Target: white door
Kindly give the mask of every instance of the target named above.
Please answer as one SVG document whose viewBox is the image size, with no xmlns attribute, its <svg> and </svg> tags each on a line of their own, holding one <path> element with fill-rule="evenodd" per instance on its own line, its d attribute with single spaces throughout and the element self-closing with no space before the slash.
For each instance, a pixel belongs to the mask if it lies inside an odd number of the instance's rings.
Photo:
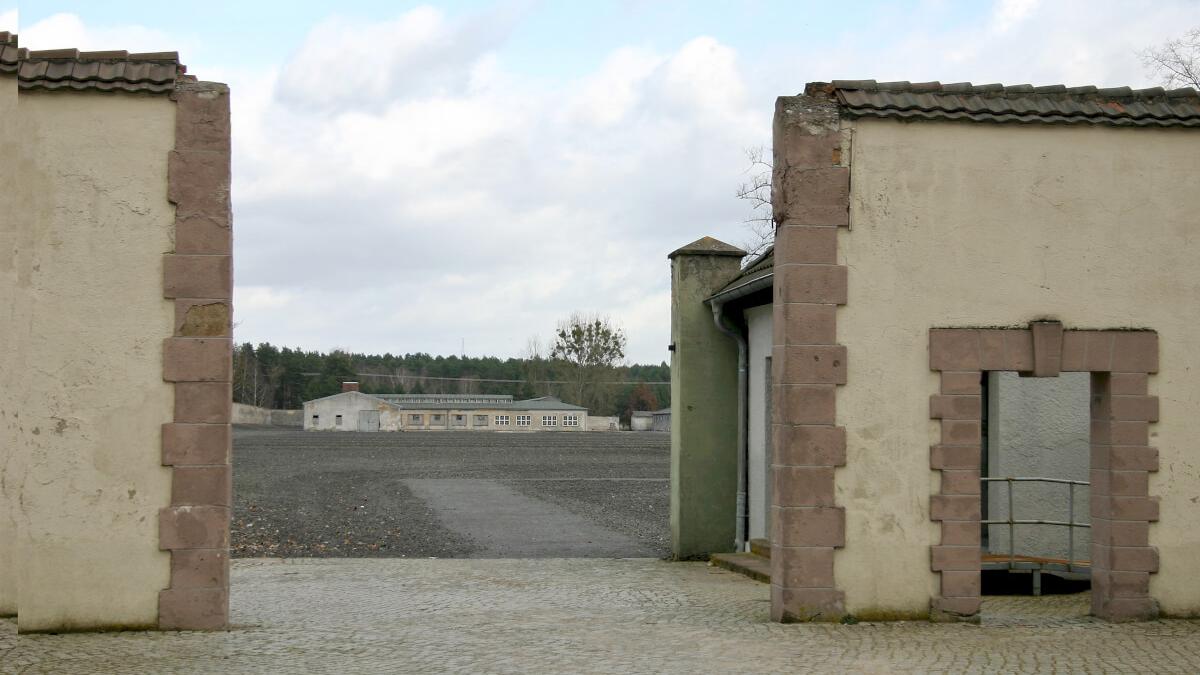
<svg viewBox="0 0 1200 675">
<path fill-rule="evenodd" d="M 358 431 L 377 432 L 380 428 L 380 413 L 376 410 L 360 410 L 358 413 Z"/>
</svg>

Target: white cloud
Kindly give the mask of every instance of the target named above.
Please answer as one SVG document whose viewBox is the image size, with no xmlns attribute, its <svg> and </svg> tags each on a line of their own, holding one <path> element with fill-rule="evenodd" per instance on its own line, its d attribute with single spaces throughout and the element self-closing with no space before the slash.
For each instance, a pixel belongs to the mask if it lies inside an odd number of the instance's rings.
<svg viewBox="0 0 1200 675">
<path fill-rule="evenodd" d="M 1005 33 L 1028 18 L 1034 13 L 1040 3 L 1040 0 L 998 0 L 992 12 L 991 25 L 993 30 L 999 33 Z"/>
<path fill-rule="evenodd" d="M 937 6 L 916 12 L 881 12 L 875 21 L 845 32 L 834 49 L 800 49 L 779 59 L 770 79 L 779 83 L 786 77 L 797 81 L 865 78 L 918 81 L 1054 84 L 1112 86 L 1152 86 L 1156 84 L 1144 71 L 1136 52 L 1160 43 L 1189 26 L 1200 25 L 1200 6 L 1190 0 L 1166 0 L 1134 6 L 1120 0 L 1059 0 L 1048 4 L 1025 0 L 999 0 L 985 19 L 948 28 L 944 27 L 944 9 Z"/>
<path fill-rule="evenodd" d="M 182 41 L 164 31 L 136 24 L 99 27 L 85 25 L 78 15 L 67 13 L 57 13 L 21 29 L 20 38 L 21 46 L 36 50 L 70 48 L 85 50 L 124 50 L 132 52 L 183 51 L 194 41 Z"/>
<path fill-rule="evenodd" d="M 293 306 L 294 294 L 284 291 L 279 291 L 269 286 L 253 286 L 239 285 L 235 290 L 234 303 L 237 308 L 245 312 L 252 313 L 267 310 L 277 310 L 286 309 Z"/>
<path fill-rule="evenodd" d="M 945 27 L 955 3 L 928 2 L 903 10 L 882 7 L 873 23 L 859 23 L 831 41 L 798 39 L 777 50 L 763 48 L 752 62 L 716 37 L 699 36 L 671 47 L 627 46 L 611 48 L 593 69 L 554 81 L 528 77 L 505 59 L 513 18 L 496 12 L 461 17 L 423 6 L 380 23 L 336 17 L 315 25 L 299 50 L 284 62 L 248 65 L 241 70 L 190 68 L 199 77 L 229 82 L 233 93 L 237 338 L 318 349 L 340 346 L 356 351 L 456 353 L 463 338 L 470 354 L 518 355 L 530 336 L 549 337 L 557 320 L 576 310 L 608 313 L 628 331 L 630 359 L 654 363 L 669 357 L 669 251 L 708 233 L 738 245 L 750 236 L 741 224 L 749 209 L 731 195 L 745 176 L 744 148 L 769 144 L 773 97 L 799 91 L 807 81 L 852 78 L 1148 85 L 1134 52 L 1200 22 L 1195 3 L 1167 0 L 1134 11 L 1116 0 L 1003 1 L 954 28 Z M 188 43 L 146 27 L 91 27 L 59 14 L 35 25 L 36 47 L 179 49 L 187 59 Z"/>
<path fill-rule="evenodd" d="M 19 27 L 19 18 L 18 11 L 14 8 L 0 8 L 0 30 L 11 32 L 17 32 Z"/>
<path fill-rule="evenodd" d="M 288 292 L 304 310 L 236 304 L 241 335 L 253 340 L 300 340 L 314 348 L 353 343 L 362 350 L 453 352 L 463 337 L 473 353 L 517 354 L 531 335 L 548 336 L 557 320 L 576 310 L 605 312 L 629 329 L 631 358 L 654 363 L 667 358 L 669 302 L 668 251 L 713 229 L 737 233 L 743 207 L 730 196 L 743 164 L 742 147 L 765 142 L 771 119 L 751 109 L 734 50 L 711 38 L 696 38 L 669 54 L 638 48 L 618 48 L 595 70 L 559 86 L 531 83 L 508 69 L 495 50 L 499 37 L 424 7 L 382 24 L 360 25 L 341 18 L 320 25 L 274 83 L 259 79 L 245 107 L 235 106 L 235 194 L 239 282 Z M 342 48 L 353 57 L 338 63 L 368 64 L 379 72 L 351 73 L 325 65 Z M 399 85 L 416 67 L 441 58 L 436 78 Z"/>
</svg>

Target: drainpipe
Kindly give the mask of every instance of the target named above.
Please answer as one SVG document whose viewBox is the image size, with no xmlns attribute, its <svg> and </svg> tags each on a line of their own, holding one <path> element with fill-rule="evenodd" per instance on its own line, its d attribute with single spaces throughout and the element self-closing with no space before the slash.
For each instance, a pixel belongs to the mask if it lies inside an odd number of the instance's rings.
<svg viewBox="0 0 1200 675">
<path fill-rule="evenodd" d="M 747 411 L 748 393 L 748 347 L 747 340 L 743 333 L 724 313 L 725 301 L 712 298 L 711 305 L 715 324 L 719 330 L 735 340 L 738 347 L 738 405 L 737 450 L 738 454 L 737 471 L 735 550 L 741 552 L 746 550 L 749 532 L 748 493 L 748 415 Z"/>
</svg>

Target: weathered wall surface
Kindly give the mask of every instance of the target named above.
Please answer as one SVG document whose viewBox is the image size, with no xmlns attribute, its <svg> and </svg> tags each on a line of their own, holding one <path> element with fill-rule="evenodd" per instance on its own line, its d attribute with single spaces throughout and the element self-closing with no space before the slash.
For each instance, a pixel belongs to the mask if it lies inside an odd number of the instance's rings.
<svg viewBox="0 0 1200 675">
<path fill-rule="evenodd" d="M 303 410 L 288 410 L 268 409 L 245 404 L 232 403 L 232 424 L 283 426 L 302 426 L 303 420 Z"/>
<path fill-rule="evenodd" d="M 938 391 L 938 376 L 931 372 L 927 353 L 930 327 L 979 326 L 1024 326 L 1038 317 L 1059 319 L 1069 328 L 1140 327 L 1159 332 L 1161 370 L 1150 379 L 1150 394 L 1160 397 L 1160 422 L 1152 425 L 1152 444 L 1159 448 L 1162 471 L 1150 475 L 1150 493 L 1161 497 L 1161 520 L 1151 527 L 1150 544 L 1158 547 L 1162 567 L 1151 579 L 1151 593 L 1168 615 L 1200 614 L 1200 586 L 1195 581 L 1200 553 L 1200 512 L 1192 500 L 1200 491 L 1200 465 L 1193 450 L 1200 435 L 1200 389 L 1194 375 L 1200 371 L 1200 266 L 1195 214 L 1200 211 L 1200 193 L 1193 188 L 1200 165 L 1200 134 L 1185 130 L 1125 129 L 1069 126 L 899 122 L 872 120 L 853 124 L 851 227 L 839 233 L 838 260 L 850 266 L 848 303 L 837 312 L 837 337 L 848 349 L 848 382 L 837 391 L 837 417 L 847 432 L 847 463 L 836 474 L 837 501 L 846 508 L 846 546 L 836 556 L 836 578 L 850 612 L 877 610 L 925 612 L 937 590 L 937 576 L 930 571 L 929 546 L 938 540 L 938 527 L 930 520 L 929 495 L 939 490 L 928 459 L 939 425 L 929 419 L 929 395 Z"/>
<path fill-rule="evenodd" d="M 768 450 L 770 435 L 770 422 L 768 406 L 770 401 L 769 387 L 770 369 L 769 365 L 773 346 L 773 305 L 763 305 L 743 311 L 748 330 L 749 361 L 748 366 L 748 450 L 750 538 L 769 538 L 770 482 L 769 477 L 770 461 Z"/>
<path fill-rule="evenodd" d="M 996 477 L 1026 476 L 1090 481 L 1090 373 L 1063 373 L 1053 378 L 1022 377 L 1012 372 L 990 372 L 988 394 L 987 474 Z M 1013 485 L 1014 518 L 1067 521 L 1071 515 L 1069 486 L 1062 484 L 1031 483 L 1018 482 Z M 1070 549 L 1068 527 L 1047 525 L 1016 525 L 1012 536 L 1016 554 L 1066 558 Z M 1008 489 L 1005 483 L 993 482 L 987 487 L 988 519 L 999 519 L 1008 517 Z M 987 547 L 994 553 L 1009 553 L 1009 526 L 990 525 Z M 1078 485 L 1075 489 L 1074 522 L 1089 523 L 1089 488 Z M 1088 559 L 1090 555 L 1090 529 L 1075 527 L 1073 559 Z"/>
<path fill-rule="evenodd" d="M 586 431 L 617 431 L 620 429 L 619 418 L 615 416 L 588 416 L 586 420 Z"/>
<path fill-rule="evenodd" d="M 675 558 L 686 559 L 733 550 L 735 534 L 737 478 L 737 456 L 738 356 L 736 342 L 716 328 L 710 307 L 703 302 L 738 273 L 740 256 L 682 253 L 689 246 L 673 254 L 671 336 L 674 347 L 671 364 L 671 507 L 672 549 Z"/>
<path fill-rule="evenodd" d="M 261 425 L 271 425 L 271 410 L 259 407 L 235 402 L 232 405 L 232 414 L 231 423 L 236 424 Z"/>
<path fill-rule="evenodd" d="M 5 475 L 6 483 L 20 489 L 20 507 L 16 514 L 20 631 L 158 626 L 158 591 L 168 585 L 170 557 L 158 547 L 158 511 L 171 502 L 171 473 L 161 465 L 160 425 L 173 419 L 173 387 L 163 381 L 163 338 L 173 333 L 174 305 L 163 297 L 163 253 L 173 250 L 174 208 L 167 200 L 167 160 L 175 138 L 175 105 L 166 97 L 90 95 L 83 106 L 76 96 L 25 92 L 20 96 L 19 117 L 30 125 L 23 141 L 36 146 L 35 166 L 17 176 L 12 192 L 37 195 L 28 219 L 18 223 L 16 261 L 3 277 L 16 280 L 16 293 L 29 303 L 28 339 L 23 342 L 19 392 L 4 399 L 8 419 L 16 423 L 17 444 L 26 459 L 19 476 Z"/>
<path fill-rule="evenodd" d="M 17 513 L 19 506 L 18 486 L 23 469 L 18 465 L 17 447 L 21 422 L 16 416 L 16 398 L 23 388 L 17 378 L 23 369 L 20 363 L 21 348 L 27 333 L 19 328 L 26 325 L 25 312 L 27 307 L 16 293 L 18 279 L 16 259 L 18 224 L 14 217 L 21 209 L 17 200 L 27 200 L 28 194 L 6 188 L 0 192 L 0 325 L 9 327 L 2 332 L 7 342 L 0 351 L 0 616 L 15 615 L 17 610 L 17 579 L 16 575 Z M 14 186 L 25 159 L 20 142 L 23 134 L 17 113 L 17 83 L 15 76 L 0 74 L 0 159 L 0 185 Z"/>
</svg>

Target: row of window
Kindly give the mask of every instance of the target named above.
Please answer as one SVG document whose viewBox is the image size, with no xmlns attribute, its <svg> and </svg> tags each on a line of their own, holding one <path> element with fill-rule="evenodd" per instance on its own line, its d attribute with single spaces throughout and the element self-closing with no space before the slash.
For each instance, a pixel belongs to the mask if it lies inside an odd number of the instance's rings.
<svg viewBox="0 0 1200 675">
<path fill-rule="evenodd" d="M 580 416 L 575 414 L 562 415 L 562 427 L 580 427 Z M 554 427 L 559 426 L 559 417 L 555 415 L 542 415 L 541 420 L 542 427 Z M 527 427 L 532 425 L 532 415 L 515 415 L 515 426 Z M 513 418 L 508 415 L 496 415 L 494 419 L 494 426 L 509 426 Z M 451 420 L 451 426 L 466 427 L 466 415 L 460 414 L 454 414 Z M 473 415 L 472 426 L 488 426 L 488 415 Z M 420 426 L 424 424 L 424 414 L 410 414 L 409 419 L 409 425 Z M 440 414 L 430 414 L 430 424 L 434 426 L 441 426 L 445 424 L 444 415 Z"/>
<path fill-rule="evenodd" d="M 567 414 L 562 416 L 562 427 L 580 427 L 580 416 L 575 414 Z M 541 420 L 542 427 L 554 427 L 559 426 L 559 418 L 555 415 L 542 415 Z M 532 415 L 515 415 L 515 427 L 531 427 Z M 473 418 L 472 425 L 476 427 L 488 426 L 488 414 L 475 414 Z M 459 427 L 466 427 L 466 414 L 453 414 L 450 426 Z M 430 426 L 445 426 L 445 414 L 431 414 Z M 424 414 L 409 414 L 409 425 L 420 426 L 424 425 Z M 510 426 L 510 415 L 495 415 L 494 426 Z M 335 421 L 336 426 L 343 426 L 343 415 L 337 414 Z M 313 423 L 318 425 L 319 415 L 312 415 Z"/>
</svg>

